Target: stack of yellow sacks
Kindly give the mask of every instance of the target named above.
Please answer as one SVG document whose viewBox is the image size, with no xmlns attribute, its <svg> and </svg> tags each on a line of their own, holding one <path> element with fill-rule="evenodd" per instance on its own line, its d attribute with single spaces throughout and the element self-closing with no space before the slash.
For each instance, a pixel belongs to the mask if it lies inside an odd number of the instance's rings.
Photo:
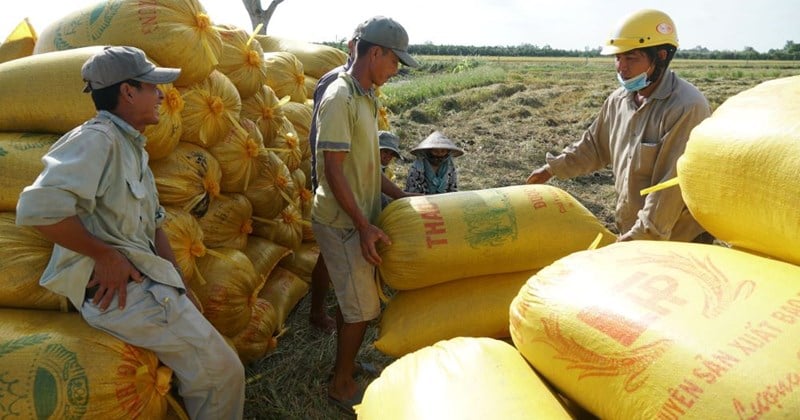
<svg viewBox="0 0 800 420">
<path fill-rule="evenodd" d="M 381 256 L 380 275 L 386 284 L 397 291 L 389 301 L 381 319 L 380 331 L 375 347 L 387 355 L 399 356 L 445 339 L 461 336 L 508 338 L 508 305 L 521 286 L 537 270 L 572 252 L 588 248 L 599 236 L 599 245 L 614 242 L 614 236 L 591 213 L 569 194 L 555 187 L 544 185 L 525 185 L 491 189 L 406 198 L 392 202 L 381 214 L 378 224 L 392 240 L 392 245 L 378 247 Z"/>
<path fill-rule="evenodd" d="M 395 361 L 368 387 L 362 404 L 356 408 L 360 419 L 425 419 L 463 412 L 463 418 L 501 417 L 506 418 L 558 418 L 565 413 L 543 412 L 556 401 L 564 404 L 572 417 L 593 416 L 606 419 L 751 418 L 794 418 L 800 409 L 797 386 L 800 381 L 800 224 L 797 211 L 800 194 L 800 101 L 800 76 L 766 82 L 732 97 L 693 131 L 685 153 L 678 163 L 678 183 L 690 210 L 700 223 L 727 246 L 647 241 L 617 243 L 598 249 L 571 253 L 540 269 L 521 287 L 509 308 L 511 338 L 519 353 L 531 364 L 505 370 L 506 358 L 487 348 L 476 352 L 478 338 L 457 338 L 420 349 Z M 552 387 L 521 382 L 522 375 L 539 373 Z M 535 407 L 524 407 L 520 401 L 542 401 Z M 455 269 L 446 265 L 432 275 Z M 464 376 L 473 365 L 482 370 Z M 508 380 L 495 381 L 496 372 Z"/>
<path fill-rule="evenodd" d="M 511 305 L 511 330 L 514 343 L 532 366 L 566 395 L 600 418 L 617 419 L 644 418 L 791 418 L 800 412 L 800 398 L 796 389 L 800 375 L 800 219 L 800 184 L 796 181 L 800 168 L 800 76 L 768 81 L 728 99 L 710 117 L 693 130 L 685 152 L 678 162 L 678 182 L 689 209 L 703 227 L 732 247 L 666 242 L 619 243 L 596 251 L 573 254 L 544 269 L 528 281 Z"/>
<path fill-rule="evenodd" d="M 169 392 L 171 373 L 146 351 L 130 348 L 110 337 L 87 328 L 66 300 L 37 285 L 53 247 L 33 229 L 14 226 L 16 204 L 19 194 L 43 168 L 40 159 L 60 136 L 92 117 L 96 111 L 89 95 L 84 94 L 80 69 L 85 60 L 105 45 L 139 46 L 157 65 L 182 68 L 181 77 L 172 85 L 159 86 L 166 96 L 160 108 L 160 123 L 147 128 L 149 164 L 156 177 L 158 192 L 171 217 L 164 227 L 191 290 L 199 297 L 208 320 L 227 337 L 245 363 L 260 359 L 277 345 L 276 337 L 291 310 L 309 290 L 310 268 L 319 252 L 308 227 L 310 214 L 309 159 L 307 136 L 310 114 L 304 85 L 291 119 L 281 109 L 291 98 L 276 99 L 268 74 L 271 70 L 259 43 L 248 31 L 228 25 L 215 25 L 197 0 L 161 0 L 155 3 L 124 0 L 97 4 L 75 12 L 46 27 L 39 37 L 24 21 L 25 37 L 14 32 L 1 52 L 7 56 L 12 46 L 28 45 L 0 64 L 0 231 L 0 306 L 4 312 L 0 345 L 33 361 L 33 355 L 16 350 L 35 345 L 55 355 L 53 369 L 75 369 L 88 383 L 91 393 L 73 401 L 66 384 L 39 371 L 45 383 L 30 384 L 48 392 L 26 392 L 13 407 L 25 406 L 23 417 L 100 416 L 163 418 Z M 35 377 L 39 362 L 22 366 L 16 359 L 5 357 L 1 369 L 22 377 Z M 347 55 L 328 47 L 317 46 L 330 68 L 343 64 Z M 91 360 L 108 360 L 100 369 L 87 370 Z M 48 317 L 34 328 L 20 321 Z M 104 396 L 105 388 L 116 386 L 117 395 Z M 52 329 L 64 319 L 74 327 Z M 100 346 L 85 343 L 92 340 L 111 343 Z M 323 71 L 320 63 L 308 66 Z M 302 71 L 302 63 L 289 71 Z M 292 73 L 302 82 L 305 75 Z M 315 60 L 312 53 L 303 59 Z"/>
</svg>

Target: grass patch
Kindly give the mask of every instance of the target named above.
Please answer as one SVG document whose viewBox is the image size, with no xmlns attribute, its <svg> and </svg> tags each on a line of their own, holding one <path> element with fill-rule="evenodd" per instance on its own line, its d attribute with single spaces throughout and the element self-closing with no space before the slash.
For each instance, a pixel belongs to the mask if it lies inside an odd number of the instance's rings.
<svg viewBox="0 0 800 420">
<path fill-rule="evenodd" d="M 381 94 L 383 98 L 383 102 L 394 114 L 409 109 L 430 99 L 448 95 L 468 89 L 506 81 L 506 70 L 500 67 L 490 66 L 485 65 L 470 65 L 459 67 L 454 67 L 452 71 L 425 75 L 414 77 L 412 84 L 410 79 L 406 79 L 395 82 L 390 82 L 381 88 Z"/>
</svg>

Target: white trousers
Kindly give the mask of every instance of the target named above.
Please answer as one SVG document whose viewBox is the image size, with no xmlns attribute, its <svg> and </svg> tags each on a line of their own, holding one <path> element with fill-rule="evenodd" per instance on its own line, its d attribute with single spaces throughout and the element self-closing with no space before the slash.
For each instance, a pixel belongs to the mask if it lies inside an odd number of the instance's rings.
<svg viewBox="0 0 800 420">
<path fill-rule="evenodd" d="M 127 343 L 153 351 L 162 363 L 171 368 L 178 381 L 178 390 L 183 399 L 188 415 L 193 419 L 239 419 L 243 418 L 245 382 L 244 368 L 235 350 L 230 347 L 222 336 L 187 297 L 177 289 L 145 278 L 142 283 L 128 282 L 125 310 L 118 310 L 117 295 L 104 313 L 87 297 L 80 311 L 87 323 L 114 336 Z"/>
</svg>

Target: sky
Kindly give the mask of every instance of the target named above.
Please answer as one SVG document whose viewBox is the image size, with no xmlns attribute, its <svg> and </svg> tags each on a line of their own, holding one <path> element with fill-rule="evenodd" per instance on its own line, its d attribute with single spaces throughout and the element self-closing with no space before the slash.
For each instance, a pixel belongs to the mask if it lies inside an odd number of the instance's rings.
<svg viewBox="0 0 800 420">
<path fill-rule="evenodd" d="M 670 15 L 675 23 L 681 48 L 705 47 L 712 50 L 742 50 L 749 46 L 760 52 L 783 48 L 788 40 L 800 44 L 800 1 L 796 0 L 666 0 L 662 1 L 588 0 L 407 0 L 395 1 L 373 0 L 284 0 L 277 8 L 268 27 L 268 34 L 286 38 L 312 42 L 337 41 L 349 37 L 358 23 L 374 15 L 390 16 L 402 24 L 409 34 L 411 44 L 427 43 L 482 46 L 547 45 L 554 49 L 583 50 L 599 47 L 621 18 L 640 8 L 660 9 Z M 40 32 L 53 22 L 70 13 L 101 2 L 97 0 L 4 0 L 4 11 L 0 15 L 0 40 L 4 39 L 23 18 L 28 17 L 35 31 Z M 253 27 L 241 0 L 198 0 L 214 22 L 232 24 L 245 29 Z M 265 8 L 270 0 L 262 0 Z"/>
</svg>

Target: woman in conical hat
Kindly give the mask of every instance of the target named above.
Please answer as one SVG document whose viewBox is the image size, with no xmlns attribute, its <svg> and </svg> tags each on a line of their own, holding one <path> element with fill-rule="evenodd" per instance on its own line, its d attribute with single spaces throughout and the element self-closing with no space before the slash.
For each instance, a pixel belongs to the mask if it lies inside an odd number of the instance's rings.
<svg viewBox="0 0 800 420">
<path fill-rule="evenodd" d="M 434 131 L 410 152 L 417 156 L 408 173 L 405 191 L 424 194 L 436 194 L 457 191 L 457 171 L 452 158 L 463 155 L 464 151 L 456 145 L 440 131 Z"/>
</svg>

